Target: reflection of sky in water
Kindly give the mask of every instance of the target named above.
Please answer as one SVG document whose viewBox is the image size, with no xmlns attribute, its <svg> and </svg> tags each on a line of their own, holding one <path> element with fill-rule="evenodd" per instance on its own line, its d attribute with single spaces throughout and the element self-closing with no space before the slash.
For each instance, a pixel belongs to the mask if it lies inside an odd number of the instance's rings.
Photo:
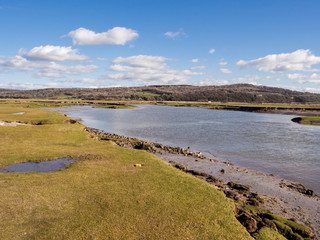
<svg viewBox="0 0 320 240">
<path fill-rule="evenodd" d="M 217 157 L 259 170 L 280 175 L 287 178 L 300 181 L 314 188 L 320 181 L 320 150 L 319 146 L 320 132 L 320 126 L 309 126 L 301 125 L 291 122 L 293 115 L 276 114 L 213 110 L 198 108 L 170 107 L 161 106 L 140 106 L 140 108 L 132 109 L 103 109 L 87 107 L 75 107 L 58 109 L 74 118 L 81 118 L 83 123 L 87 126 L 105 130 L 109 132 L 175 146 L 190 147 L 195 150 L 210 152 Z"/>
<path fill-rule="evenodd" d="M 16 164 L 7 166 L 4 168 L 0 169 L 0 171 L 5 172 L 50 172 L 60 170 L 65 168 L 73 162 L 76 161 L 71 159 L 65 158 L 60 158 L 62 159 L 58 159 L 49 161 L 39 162 L 41 163 L 33 162 L 20 163 Z"/>
</svg>

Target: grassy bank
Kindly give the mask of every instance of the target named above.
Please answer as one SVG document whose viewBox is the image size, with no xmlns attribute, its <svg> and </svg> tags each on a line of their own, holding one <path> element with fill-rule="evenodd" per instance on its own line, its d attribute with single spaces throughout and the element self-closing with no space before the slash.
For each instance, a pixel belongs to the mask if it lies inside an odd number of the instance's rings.
<svg viewBox="0 0 320 240">
<path fill-rule="evenodd" d="M 202 107 L 210 109 L 223 110 L 247 111 L 252 112 L 278 112 L 289 111 L 296 112 L 315 112 L 320 113 L 320 104 L 278 104 L 270 103 L 260 104 L 238 103 L 222 103 L 212 102 L 214 103 L 208 102 L 159 102 L 155 104 L 170 106 L 183 107 Z"/>
<path fill-rule="evenodd" d="M 169 166 L 158 158 L 143 151 L 121 148 L 109 142 L 99 141 L 83 130 L 83 126 L 79 123 L 69 124 L 66 117 L 61 114 L 39 109 L 42 104 L 23 102 L 1 103 L 0 108 L 0 120 L 25 122 L 33 125 L 10 127 L 0 126 L 0 166 L 3 167 L 10 164 L 29 161 L 43 161 L 67 156 L 81 159 L 64 170 L 48 173 L 0 173 L 0 239 L 192 239 L 251 239 L 244 227 L 233 217 L 234 203 L 207 183 Z M 143 164 L 141 168 L 133 167 L 137 163 Z M 19 112 L 25 112 L 20 115 L 12 115 Z"/>
<path fill-rule="evenodd" d="M 320 103 L 306 104 L 299 104 L 295 103 L 291 104 L 285 104 L 267 103 L 259 104 L 241 103 L 237 103 L 229 102 L 231 103 L 213 102 L 200 102 L 166 101 L 115 101 L 93 100 L 69 99 L 56 99 L 50 100 L 38 99 L 22 100 L 18 99 L 16 100 L 8 99 L 5 100 L 0 100 L 0 104 L 13 103 L 23 105 L 29 105 L 36 108 L 43 107 L 65 106 L 76 105 L 91 105 L 97 107 L 103 108 L 124 109 L 131 109 L 135 107 L 134 105 L 140 104 L 155 105 L 171 106 L 180 107 L 199 107 L 218 110 L 231 110 L 238 111 L 261 112 L 283 112 L 302 113 L 300 114 L 306 113 L 310 115 L 320 115 Z"/>
<path fill-rule="evenodd" d="M 319 125 L 320 127 L 320 117 L 318 116 L 309 116 L 305 117 L 301 117 L 293 118 L 292 121 L 302 124 L 311 125 Z"/>
</svg>

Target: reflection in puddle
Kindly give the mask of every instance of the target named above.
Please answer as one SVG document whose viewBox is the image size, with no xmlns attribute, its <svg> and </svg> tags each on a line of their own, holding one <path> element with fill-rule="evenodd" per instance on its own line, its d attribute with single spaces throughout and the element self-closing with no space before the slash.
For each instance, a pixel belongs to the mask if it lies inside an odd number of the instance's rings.
<svg viewBox="0 0 320 240">
<path fill-rule="evenodd" d="M 60 159 L 42 162 L 36 163 L 38 162 L 32 162 L 20 163 L 12 165 L 7 166 L 4 168 L 0 169 L 0 171 L 5 172 L 50 172 L 59 170 L 64 169 L 70 165 L 71 163 L 75 161 L 75 159 L 64 158 L 60 158 Z"/>
<path fill-rule="evenodd" d="M 17 113 L 12 113 L 12 115 L 22 115 L 26 112 L 19 112 Z"/>
</svg>

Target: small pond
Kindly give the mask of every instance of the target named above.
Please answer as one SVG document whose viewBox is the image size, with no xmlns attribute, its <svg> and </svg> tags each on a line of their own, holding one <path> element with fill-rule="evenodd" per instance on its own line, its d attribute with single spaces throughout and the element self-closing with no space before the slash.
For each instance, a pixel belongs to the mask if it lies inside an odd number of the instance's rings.
<svg viewBox="0 0 320 240">
<path fill-rule="evenodd" d="M 59 170 L 64 169 L 69 166 L 69 165 L 75 161 L 75 159 L 63 158 L 62 158 L 54 160 L 41 162 L 30 162 L 20 163 L 12 165 L 7 166 L 1 169 L 0 170 L 2 172 L 50 172 Z"/>
</svg>

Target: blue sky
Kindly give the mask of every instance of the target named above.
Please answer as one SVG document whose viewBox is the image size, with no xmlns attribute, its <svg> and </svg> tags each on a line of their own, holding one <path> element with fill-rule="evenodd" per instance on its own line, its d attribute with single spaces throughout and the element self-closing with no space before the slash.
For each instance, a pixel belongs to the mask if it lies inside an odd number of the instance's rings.
<svg viewBox="0 0 320 240">
<path fill-rule="evenodd" d="M 277 0 L 170 0 L 110 0 L 106 1 L 90 0 L 48 0 L 36 1 L 0 0 L 0 88 L 31 89 L 54 87 L 90 87 L 135 86 L 167 84 L 217 85 L 244 83 L 281 87 L 301 91 L 320 92 L 320 1 Z"/>
</svg>

